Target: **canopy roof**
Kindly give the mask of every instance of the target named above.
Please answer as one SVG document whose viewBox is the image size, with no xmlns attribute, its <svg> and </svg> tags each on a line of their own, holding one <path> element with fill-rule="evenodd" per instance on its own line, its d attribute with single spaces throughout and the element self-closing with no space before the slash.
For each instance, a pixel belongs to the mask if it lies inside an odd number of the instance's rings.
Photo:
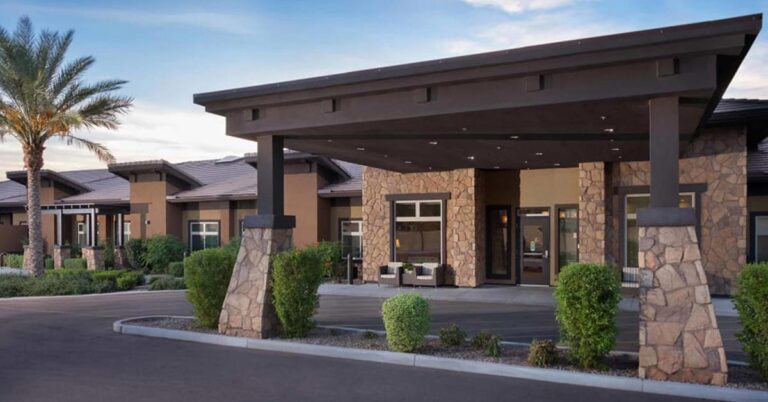
<svg viewBox="0 0 768 402">
<path fill-rule="evenodd" d="M 648 100 L 659 97 L 676 96 L 680 99 L 680 140 L 687 141 L 703 127 L 762 27 L 762 14 L 472 55 L 208 93 L 198 94 L 193 99 L 208 111 L 227 117 L 227 135 L 254 140 L 261 135 L 284 135 L 287 148 L 402 172 L 448 169 L 466 167 L 515 169 L 529 167 L 571 166 L 583 161 L 640 160 L 648 158 Z"/>
</svg>

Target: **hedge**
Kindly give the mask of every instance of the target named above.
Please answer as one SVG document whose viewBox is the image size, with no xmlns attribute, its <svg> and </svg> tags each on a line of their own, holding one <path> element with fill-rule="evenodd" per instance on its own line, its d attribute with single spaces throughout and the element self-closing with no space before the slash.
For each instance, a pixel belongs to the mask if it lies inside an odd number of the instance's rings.
<svg viewBox="0 0 768 402">
<path fill-rule="evenodd" d="M 201 325 L 208 328 L 216 328 L 234 266 L 234 257 L 228 252 L 220 247 L 214 249 L 206 249 L 195 252 L 184 260 L 185 281 L 188 288 L 187 297 L 192 305 L 195 316 Z"/>
<path fill-rule="evenodd" d="M 51 295 L 68 295 L 110 292 L 117 290 L 129 290 L 136 286 L 142 279 L 141 273 L 120 271 L 89 271 L 82 269 L 59 269 L 46 271 L 44 276 L 37 278 L 30 276 L 15 275 L 11 274 L 0 275 L 0 297 L 36 296 Z"/>
<path fill-rule="evenodd" d="M 742 270 L 737 279 L 737 291 L 734 297 L 734 303 L 739 315 L 742 328 L 736 335 L 748 356 L 749 364 L 768 381 L 768 262 L 758 264 L 748 264 Z"/>
<path fill-rule="evenodd" d="M 157 274 L 167 273 L 169 264 L 183 259 L 186 248 L 182 242 L 172 235 L 158 235 L 148 238 L 145 242 L 145 246 L 146 250 L 144 256 L 145 267 L 152 273 Z"/>
<path fill-rule="evenodd" d="M 145 260 L 146 248 L 145 243 L 143 239 L 129 239 L 125 246 L 127 262 L 131 269 L 136 270 L 144 270 L 146 265 L 145 264 Z"/>
<path fill-rule="evenodd" d="M 559 323 L 563 341 L 571 347 L 570 356 L 574 363 L 584 368 L 595 368 L 601 366 L 602 358 L 614 347 L 617 333 L 615 321 L 620 299 L 620 283 L 609 266 L 597 264 L 573 263 L 563 268 L 559 276 L 555 293 L 557 303 L 556 318 Z"/>
<path fill-rule="evenodd" d="M 283 335 L 290 338 L 306 336 L 314 325 L 312 318 L 317 308 L 318 302 L 317 290 L 323 278 L 323 264 L 319 253 L 313 247 L 301 250 L 291 250 L 280 253 L 272 258 L 272 274 L 270 282 L 273 302 L 276 312 L 282 326 Z"/>
<path fill-rule="evenodd" d="M 413 352 L 422 347 L 430 327 L 430 312 L 429 305 L 423 297 L 414 293 L 404 293 L 391 297 L 385 301 L 382 308 L 382 315 L 385 327 L 387 342 L 390 350 L 401 352 Z"/>
<path fill-rule="evenodd" d="M 23 268 L 23 255 L 19 254 L 7 254 L 3 257 L 4 259 L 4 265 L 10 268 Z"/>
<path fill-rule="evenodd" d="M 69 259 L 64 259 L 63 264 L 63 268 L 68 269 L 87 269 L 87 263 L 85 259 L 81 258 L 67 258 Z"/>
<path fill-rule="evenodd" d="M 172 277 L 168 276 L 161 277 L 157 277 L 150 283 L 149 290 L 171 290 L 184 289 L 186 288 L 185 281 L 183 278 Z"/>
<path fill-rule="evenodd" d="M 184 263 L 181 261 L 177 261 L 169 264 L 167 274 L 171 275 L 171 276 L 179 278 L 184 276 Z"/>
</svg>

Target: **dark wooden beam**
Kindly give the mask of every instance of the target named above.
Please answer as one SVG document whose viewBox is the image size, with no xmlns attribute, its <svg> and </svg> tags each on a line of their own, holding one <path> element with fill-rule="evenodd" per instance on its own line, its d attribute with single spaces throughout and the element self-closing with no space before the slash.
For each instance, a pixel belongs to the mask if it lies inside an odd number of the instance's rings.
<svg viewBox="0 0 768 402">
<path fill-rule="evenodd" d="M 285 216 L 284 211 L 284 163 L 283 138 L 279 136 L 265 135 L 257 139 L 258 148 L 257 159 L 257 215 L 245 217 L 244 222 L 244 228 L 295 228 L 295 216 Z"/>
<path fill-rule="evenodd" d="M 670 97 L 657 98 L 649 100 L 649 135 L 651 180 L 650 191 L 650 208 L 677 208 L 679 203 L 679 97 L 672 96 Z"/>
</svg>

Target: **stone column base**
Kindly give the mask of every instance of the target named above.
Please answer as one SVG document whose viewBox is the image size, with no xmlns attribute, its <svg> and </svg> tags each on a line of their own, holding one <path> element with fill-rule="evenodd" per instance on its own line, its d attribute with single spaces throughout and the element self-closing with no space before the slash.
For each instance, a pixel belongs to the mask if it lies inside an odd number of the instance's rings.
<svg viewBox="0 0 768 402">
<path fill-rule="evenodd" d="M 694 226 L 639 227 L 640 302 L 639 373 L 640 378 L 685 381 L 721 385 L 726 383 L 728 368 L 722 340 L 711 299 Z"/>
<path fill-rule="evenodd" d="M 88 271 L 102 270 L 106 269 L 105 268 L 103 254 L 103 249 L 100 247 L 82 247 L 82 256 L 86 261 Z"/>
<path fill-rule="evenodd" d="M 69 246 L 55 245 L 53 249 L 53 256 L 54 268 L 59 269 L 63 268 L 63 264 L 64 260 L 69 259 L 71 255 L 71 249 Z"/>
<path fill-rule="evenodd" d="M 128 268 L 127 257 L 127 253 L 124 247 L 114 247 L 114 261 L 115 269 L 121 269 Z"/>
<path fill-rule="evenodd" d="M 269 287 L 269 280 L 271 269 L 270 258 L 277 253 L 292 248 L 292 229 L 260 228 L 247 228 L 242 235 L 240 249 L 225 299 L 221 311 L 218 328 L 219 332 L 226 335 L 252 337 L 262 339 L 277 335 L 279 327 L 279 322 L 273 307 Z"/>
</svg>

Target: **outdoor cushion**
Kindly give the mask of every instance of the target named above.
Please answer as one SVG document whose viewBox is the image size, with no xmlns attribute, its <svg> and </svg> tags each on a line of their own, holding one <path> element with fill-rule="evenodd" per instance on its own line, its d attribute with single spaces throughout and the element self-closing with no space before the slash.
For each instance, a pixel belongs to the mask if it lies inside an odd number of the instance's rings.
<svg viewBox="0 0 768 402">
<path fill-rule="evenodd" d="M 397 276 L 394 274 L 381 274 L 380 277 L 382 278 L 393 279 Z"/>
<path fill-rule="evenodd" d="M 419 275 L 418 274 L 417 279 L 429 280 L 432 279 L 433 276 L 431 274 L 429 275 Z"/>
</svg>

